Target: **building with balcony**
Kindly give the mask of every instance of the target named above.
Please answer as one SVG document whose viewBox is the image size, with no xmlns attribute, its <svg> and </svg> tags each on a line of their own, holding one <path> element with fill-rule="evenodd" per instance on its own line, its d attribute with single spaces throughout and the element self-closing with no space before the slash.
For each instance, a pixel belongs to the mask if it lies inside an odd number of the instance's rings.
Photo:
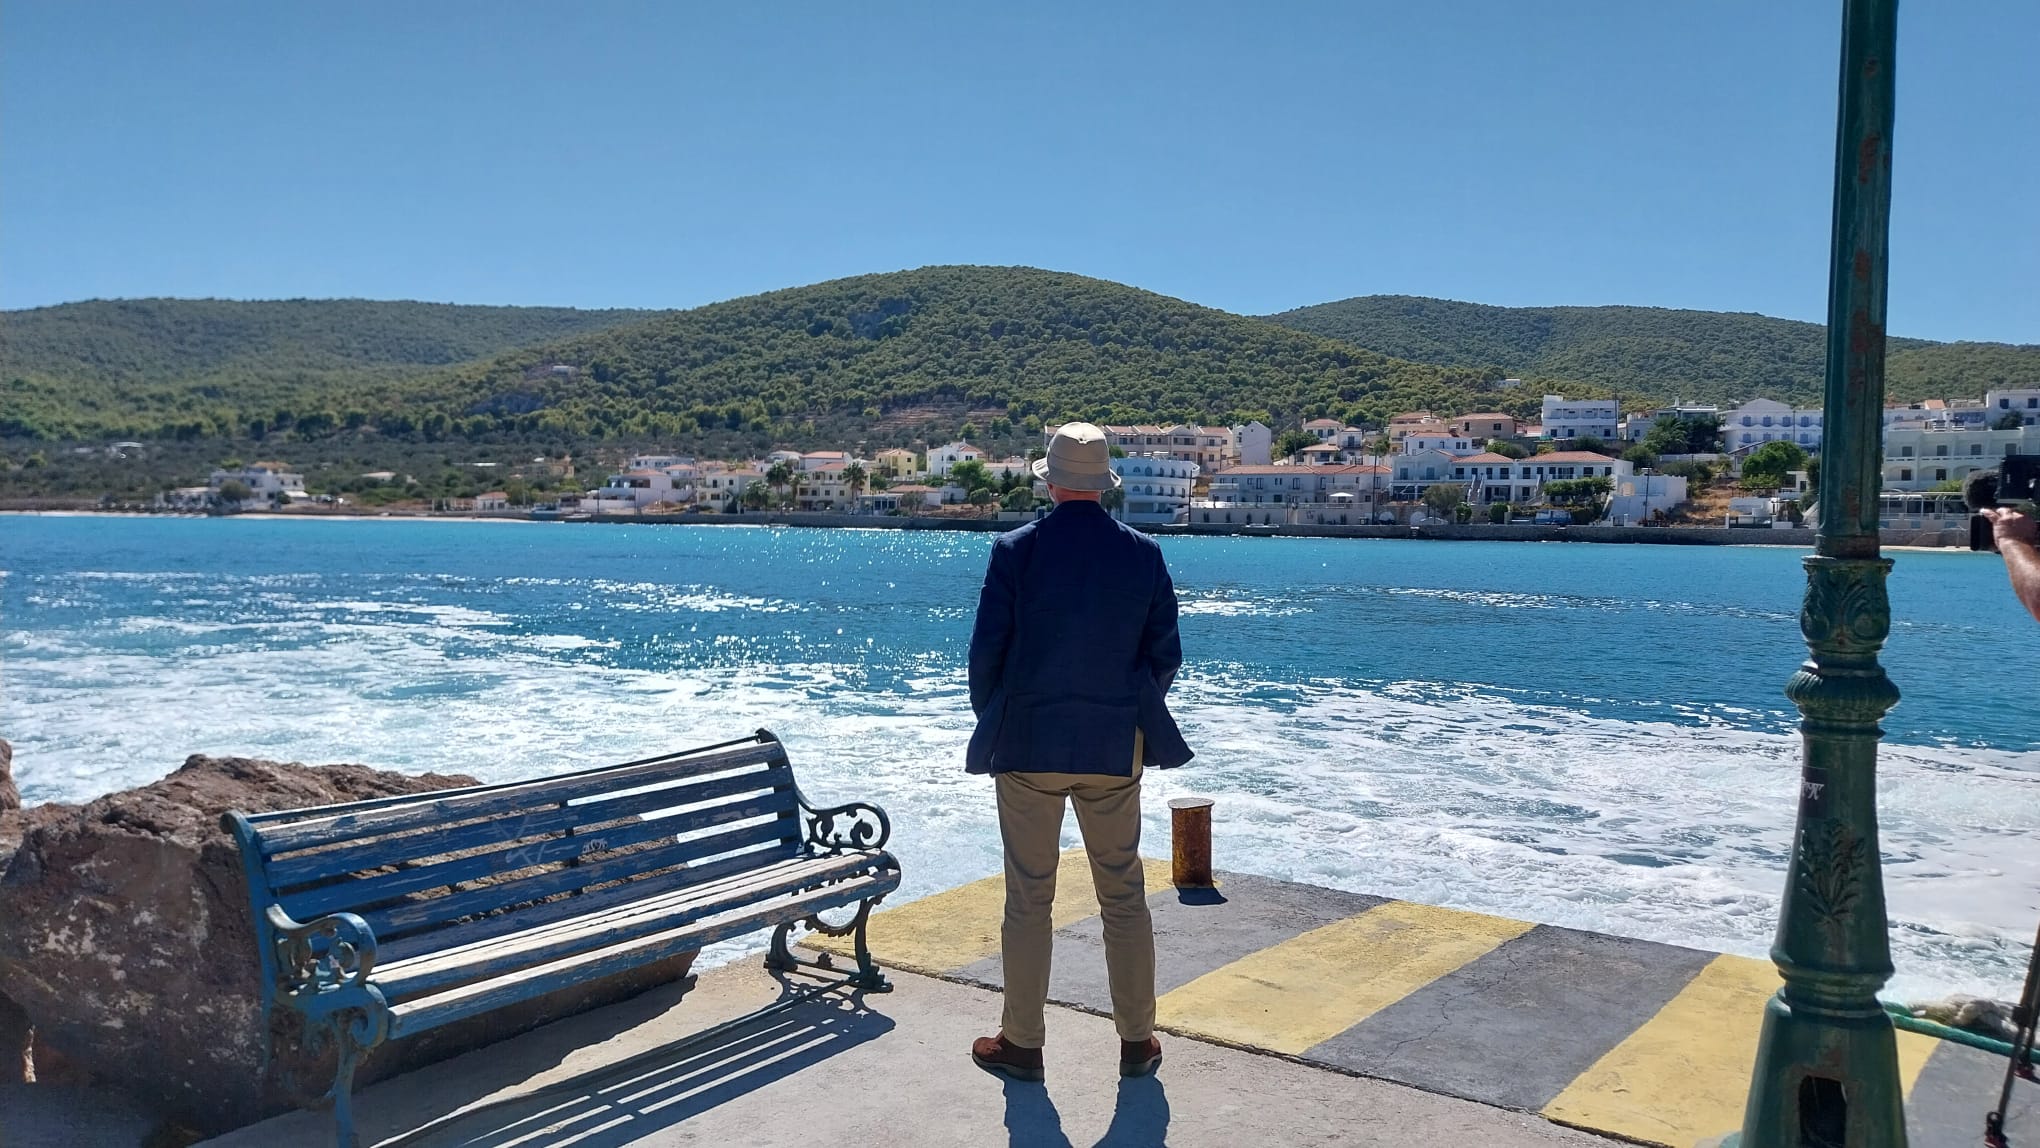
<svg viewBox="0 0 2040 1148">
<path fill-rule="evenodd" d="M 1882 466 L 1882 489 L 1889 491 L 1923 491 L 1940 484 L 1961 481 L 1974 471 L 1994 467 L 2008 455 L 2040 453 L 2040 426 L 2023 425 L 2003 430 L 1985 426 L 1927 424 L 1890 426 L 1884 433 L 1884 456 Z"/>
<path fill-rule="evenodd" d="M 1201 470 L 1197 463 L 1176 458 L 1166 454 L 1144 456 L 1130 455 L 1111 459 L 1112 470 L 1121 477 L 1124 504 L 1116 515 L 1123 521 L 1135 524 L 1174 523 L 1189 505 L 1193 486 Z"/>
<path fill-rule="evenodd" d="M 1611 399 L 1586 399 L 1570 400 L 1561 396 L 1546 394 L 1542 401 L 1542 423 L 1544 436 L 1559 441 L 1577 438 L 1592 437 L 1612 441 L 1617 438 L 1620 421 L 1619 401 Z"/>
<path fill-rule="evenodd" d="M 1206 497 L 1191 504 L 1188 520 L 1194 523 L 1363 525 L 1383 511 L 1386 500 L 1388 468 L 1378 465 L 1346 464 L 1342 465 L 1246 465 L 1233 467 L 1212 475 Z"/>
</svg>

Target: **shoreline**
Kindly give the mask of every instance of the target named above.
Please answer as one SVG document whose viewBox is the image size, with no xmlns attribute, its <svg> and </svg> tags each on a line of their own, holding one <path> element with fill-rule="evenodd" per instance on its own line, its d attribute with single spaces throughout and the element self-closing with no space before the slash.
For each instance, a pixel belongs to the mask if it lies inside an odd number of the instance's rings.
<svg viewBox="0 0 2040 1148">
<path fill-rule="evenodd" d="M 1369 540 L 1548 542 L 1649 545 L 1760 546 L 1811 549 L 1816 531 L 1802 527 L 1785 529 L 1711 526 L 1606 526 L 1469 523 L 1432 526 L 1180 523 L 1176 524 L 1134 524 L 1135 528 L 1154 537 L 1347 538 Z M 225 516 L 177 512 L 107 511 L 80 507 L 0 508 L 0 517 L 80 517 L 205 519 L 216 518 L 267 521 L 423 521 L 465 523 L 497 522 L 572 525 L 666 525 L 998 532 L 1014 529 L 1032 519 L 909 517 L 804 512 L 762 512 L 739 514 L 605 514 L 539 520 L 526 511 L 444 512 L 322 511 L 315 513 L 242 512 Z M 1889 530 L 1881 544 L 1884 549 L 1968 552 L 1966 530 Z"/>
</svg>

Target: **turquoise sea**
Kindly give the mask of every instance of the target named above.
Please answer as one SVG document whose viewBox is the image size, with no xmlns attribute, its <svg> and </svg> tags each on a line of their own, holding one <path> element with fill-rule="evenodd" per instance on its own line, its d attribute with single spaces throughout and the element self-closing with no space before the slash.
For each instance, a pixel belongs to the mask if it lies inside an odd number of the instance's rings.
<svg viewBox="0 0 2040 1148">
<path fill-rule="evenodd" d="M 966 644 L 989 536 L 967 533 L 505 523 L 0 517 L 0 735 L 13 740 L 26 799 L 74 801 L 157 778 L 196 752 L 465 772 L 495 780 L 651 754 L 768 727 L 782 735 L 812 795 L 882 801 L 894 815 L 909 897 L 996 872 L 999 858 L 988 783 L 964 774 Z M 1801 552 L 1787 549 L 1188 538 L 1163 541 L 1182 597 L 1186 665 L 1172 699 L 1199 759 L 1149 785 L 1149 851 L 1166 854 L 1165 798 L 1190 793 L 1215 796 L 1220 867 L 1757 956 L 1770 944 L 1790 820 L 1799 739 L 1781 687 L 1805 652 L 1797 628 Z M 2016 990 L 2040 903 L 2040 735 L 2029 684 L 2040 661 L 2040 628 L 2013 605 L 1997 558 L 1959 553 L 1899 553 L 1891 587 L 1896 620 L 1885 663 L 1906 697 L 1890 717 L 1879 785 L 1898 977 L 1892 994 Z"/>
</svg>

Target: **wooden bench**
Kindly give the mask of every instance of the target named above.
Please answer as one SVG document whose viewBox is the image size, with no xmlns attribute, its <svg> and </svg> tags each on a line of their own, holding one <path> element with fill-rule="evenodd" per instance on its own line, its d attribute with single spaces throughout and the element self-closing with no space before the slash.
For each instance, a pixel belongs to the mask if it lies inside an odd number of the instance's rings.
<svg viewBox="0 0 2040 1148">
<path fill-rule="evenodd" d="M 261 966 L 264 1020 L 296 1019 L 295 1061 L 334 1065 L 330 1088 L 319 1070 L 317 1102 L 333 1104 L 338 1143 L 351 1148 L 353 1072 L 369 1049 L 459 1020 L 764 929 L 774 928 L 767 968 L 831 968 L 830 960 L 796 961 L 788 946 L 789 930 L 802 923 L 836 937 L 854 933 L 857 968 L 845 982 L 871 992 L 890 988 L 869 954 L 865 930 L 871 908 L 899 885 L 899 864 L 883 849 L 891 830 L 884 811 L 863 803 L 816 809 L 801 795 L 781 743 L 763 729 L 749 738 L 633 762 L 534 779 L 305 809 L 223 816 L 244 863 Z M 819 914 L 855 905 L 856 913 L 840 926 L 824 922 Z"/>
</svg>

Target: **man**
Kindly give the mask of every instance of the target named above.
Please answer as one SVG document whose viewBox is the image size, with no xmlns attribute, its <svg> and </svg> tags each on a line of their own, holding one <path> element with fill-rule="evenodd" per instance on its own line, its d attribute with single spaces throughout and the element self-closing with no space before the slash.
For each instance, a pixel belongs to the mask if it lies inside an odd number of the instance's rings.
<svg viewBox="0 0 2040 1148">
<path fill-rule="evenodd" d="M 1074 804 L 1100 907 L 1122 1076 L 1146 1076 L 1158 1066 L 1161 1054 L 1154 1032 L 1156 962 L 1139 846 L 1141 771 L 1181 765 L 1193 756 L 1163 701 L 1181 661 L 1177 602 L 1159 545 L 1111 518 L 1099 502 L 1103 492 L 1120 485 L 1103 432 L 1088 423 L 1060 427 L 1033 473 L 1046 482 L 1056 508 L 1044 518 L 1003 535 L 993 544 L 969 654 L 970 699 L 978 721 L 968 752 L 968 772 L 994 774 L 1007 877 L 1003 925 L 1004 1013 L 1000 1034 L 974 1041 L 972 1057 L 983 1068 L 1018 1080 L 1041 1081 L 1052 937 L 1051 920 L 1065 798 Z"/>
<path fill-rule="evenodd" d="M 2004 559 L 2013 590 L 2020 601 L 2035 618 L 2040 621 L 2040 550 L 2036 550 L 2036 538 L 2040 538 L 2040 525 L 2027 515 L 2009 508 L 1993 508 L 1981 512 L 1992 521 L 1995 544 Z"/>
</svg>

